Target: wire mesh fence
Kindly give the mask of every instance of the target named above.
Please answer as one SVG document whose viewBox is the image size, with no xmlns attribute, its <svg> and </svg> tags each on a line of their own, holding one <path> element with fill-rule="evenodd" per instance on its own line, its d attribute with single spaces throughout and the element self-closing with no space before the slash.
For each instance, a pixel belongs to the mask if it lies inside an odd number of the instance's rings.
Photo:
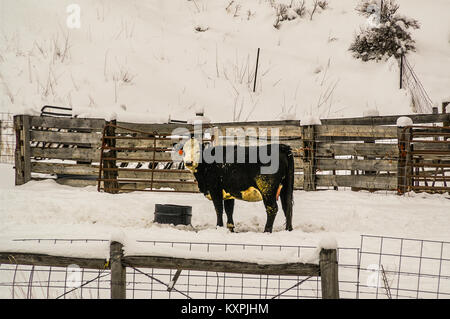
<svg viewBox="0 0 450 319">
<path fill-rule="evenodd" d="M 450 243 L 441 241 L 363 235 L 361 236 L 359 281 L 358 288 L 360 298 L 394 299 L 421 298 L 450 298 Z"/>
<path fill-rule="evenodd" d="M 0 163 L 4 163 L 13 164 L 14 162 L 14 158 L 15 142 L 16 138 L 14 130 L 13 121 L 13 114 L 11 113 L 0 112 Z"/>
<path fill-rule="evenodd" d="M 390 299 L 429 298 L 446 299 L 450 298 L 450 242 L 365 235 L 361 235 L 360 247 L 338 248 L 339 290 L 341 299 Z M 257 275 L 187 270 L 127 267 L 126 278 L 127 298 L 140 299 L 150 298 L 155 299 L 315 299 L 321 298 L 321 277 Z M 0 298 L 27 299 L 61 299 L 74 298 L 101 299 L 110 298 L 111 279 L 110 270 L 106 268 L 99 270 L 79 268 L 76 264 L 66 267 L 51 267 L 9 264 L 1 264 L 0 269 Z M 210 243 L 155 241 L 137 241 L 149 246 L 149 252 L 152 246 L 183 249 L 190 251 L 215 252 L 238 251 L 244 254 L 253 251 L 261 251 L 268 254 L 283 251 L 300 258 L 313 252 L 318 248 L 311 246 L 267 245 L 224 243 Z M 21 239 L 17 241 L 25 241 L 37 243 L 72 244 L 85 244 L 87 248 L 96 243 L 110 241 L 98 239 Z"/>
</svg>

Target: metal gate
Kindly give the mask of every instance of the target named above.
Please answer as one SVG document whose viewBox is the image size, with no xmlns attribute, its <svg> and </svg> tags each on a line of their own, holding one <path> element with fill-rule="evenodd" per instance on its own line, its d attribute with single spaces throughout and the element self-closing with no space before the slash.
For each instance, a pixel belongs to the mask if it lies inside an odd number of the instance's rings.
<svg viewBox="0 0 450 319">
<path fill-rule="evenodd" d="M 404 139 L 403 141 L 399 138 L 400 155 L 406 157 L 405 174 L 405 178 L 407 189 L 418 192 L 441 193 L 450 192 L 450 127 L 446 126 L 441 127 L 435 126 L 411 126 L 405 128 L 402 135 Z M 403 179 L 400 176 L 399 181 Z"/>
<path fill-rule="evenodd" d="M 120 126 L 112 122 L 106 124 L 103 130 L 102 138 L 98 184 L 98 190 L 113 193 L 136 191 L 185 192 L 198 192 L 197 184 L 192 173 L 185 169 L 182 161 L 173 161 L 173 153 L 188 136 L 173 136 L 169 133 L 147 132 Z"/>
</svg>

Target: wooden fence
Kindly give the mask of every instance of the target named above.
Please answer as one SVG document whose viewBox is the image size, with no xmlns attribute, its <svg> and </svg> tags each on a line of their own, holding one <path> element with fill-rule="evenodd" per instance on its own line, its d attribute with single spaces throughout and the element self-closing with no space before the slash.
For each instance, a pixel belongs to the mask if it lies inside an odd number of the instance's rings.
<svg viewBox="0 0 450 319">
<path fill-rule="evenodd" d="M 172 132 L 183 127 L 188 132 L 194 132 L 194 126 L 189 124 L 142 124 L 118 122 L 111 123 L 101 119 L 61 118 L 55 117 L 19 115 L 13 118 L 16 135 L 15 168 L 17 186 L 32 179 L 55 178 L 58 183 L 75 186 L 98 185 L 99 189 L 111 192 L 145 190 L 199 192 L 192 174 L 181 163 L 171 161 L 175 145 L 184 138 Z M 420 185 L 408 174 L 403 178 L 409 157 L 404 155 L 402 128 L 393 125 L 400 116 L 375 117 L 321 120 L 323 125 L 301 126 L 299 121 L 278 121 L 231 123 L 218 123 L 203 125 L 203 131 L 211 134 L 215 144 L 239 143 L 239 137 L 244 136 L 245 145 L 264 140 L 270 142 L 274 140 L 290 145 L 294 149 L 295 173 L 295 189 L 314 190 L 326 188 L 350 187 L 354 190 L 390 190 L 402 192 L 412 189 L 404 186 Z M 433 136 L 437 142 L 433 144 L 433 149 L 441 152 L 439 159 L 442 189 L 421 189 L 425 191 L 446 191 L 446 164 L 450 159 L 447 131 L 442 129 Z M 409 115 L 415 124 L 427 123 L 449 125 L 450 113 L 435 114 Z"/>
<path fill-rule="evenodd" d="M 124 255 L 122 243 L 116 242 L 110 242 L 110 259 L 94 258 L 86 258 L 59 256 L 44 254 L 5 252 L 0 252 L 0 264 L 27 265 L 37 266 L 66 267 L 76 265 L 81 268 L 87 269 L 110 270 L 111 277 L 110 290 L 112 299 L 126 299 L 126 268 L 149 268 L 177 270 L 178 276 L 181 271 L 193 270 L 198 271 L 245 274 L 259 275 L 321 277 L 322 299 L 339 299 L 338 264 L 336 249 L 321 249 L 318 264 L 298 263 L 265 264 L 228 260 L 215 260 L 154 256 L 142 256 Z M 176 284 L 177 274 L 172 280 L 172 287 Z"/>
</svg>

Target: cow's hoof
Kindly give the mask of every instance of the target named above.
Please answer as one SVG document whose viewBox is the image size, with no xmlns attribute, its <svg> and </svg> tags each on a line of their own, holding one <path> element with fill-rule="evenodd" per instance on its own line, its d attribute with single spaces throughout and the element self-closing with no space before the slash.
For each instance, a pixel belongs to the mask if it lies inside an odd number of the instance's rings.
<svg viewBox="0 0 450 319">
<path fill-rule="evenodd" d="M 234 232 L 234 224 L 232 224 L 228 223 L 227 225 L 227 229 L 228 228 L 230 232 Z"/>
</svg>

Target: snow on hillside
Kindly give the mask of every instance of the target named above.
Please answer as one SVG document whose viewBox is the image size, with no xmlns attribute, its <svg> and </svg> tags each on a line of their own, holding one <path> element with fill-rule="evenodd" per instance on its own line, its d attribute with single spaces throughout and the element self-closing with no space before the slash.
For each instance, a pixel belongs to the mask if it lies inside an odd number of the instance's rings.
<svg viewBox="0 0 450 319">
<path fill-rule="evenodd" d="M 73 1 L 61 0 L 0 0 L 0 111 L 34 113 L 46 104 L 72 107 L 79 116 L 110 117 L 112 113 L 129 120 L 138 118 L 142 121 L 164 121 L 169 118 L 186 120 L 192 117 L 196 108 L 204 108 L 206 114 L 212 121 L 298 119 L 308 116 L 327 117 L 360 116 L 366 111 L 375 109 L 381 114 L 411 113 L 408 94 L 398 88 L 398 66 L 395 60 L 376 63 L 365 63 L 354 59 L 348 49 L 355 32 L 366 23 L 366 19 L 355 12 L 356 0 L 329 0 L 329 8 L 317 10 L 311 19 L 311 0 L 306 0 L 306 13 L 304 17 L 282 22 L 279 29 L 274 28 L 277 3 L 290 1 L 247 0 L 197 1 L 179 0 L 130 1 L 108 0 L 79 0 L 75 2 L 81 10 L 80 28 L 68 29 L 67 20 L 74 11 L 66 11 Z M 448 17 L 450 2 L 446 0 L 435 0 L 431 3 L 420 0 L 399 0 L 400 12 L 419 20 L 422 28 L 413 33 L 419 50 L 408 57 L 434 102 L 439 102 L 450 94 L 450 21 Z M 252 93 L 257 47 L 261 50 L 256 92 Z"/>
</svg>

